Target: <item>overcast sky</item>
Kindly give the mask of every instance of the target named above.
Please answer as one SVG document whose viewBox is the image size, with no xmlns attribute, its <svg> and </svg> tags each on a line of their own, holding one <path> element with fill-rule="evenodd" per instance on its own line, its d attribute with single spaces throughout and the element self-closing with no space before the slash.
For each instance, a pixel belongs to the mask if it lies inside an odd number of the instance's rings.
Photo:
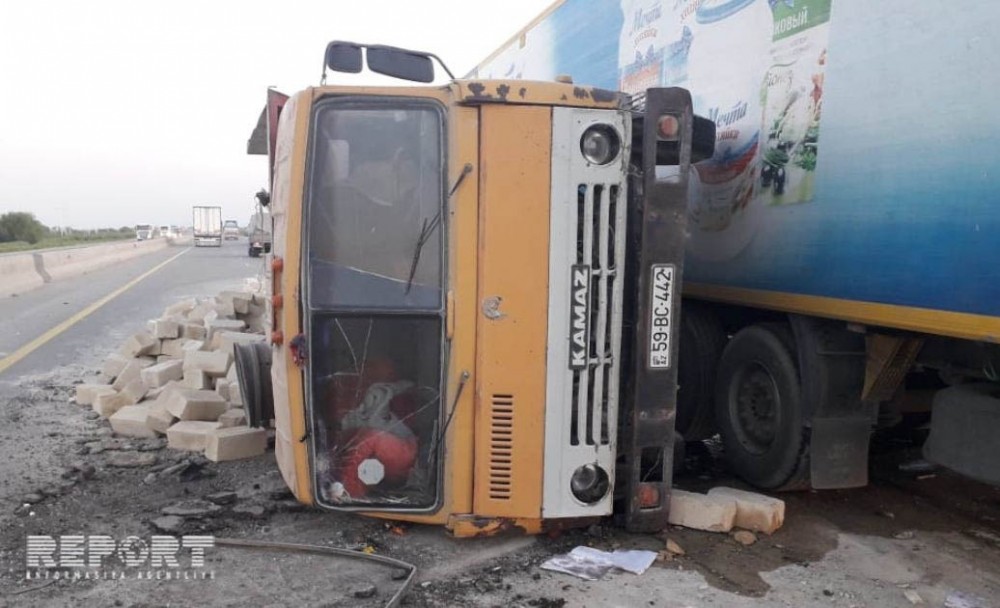
<svg viewBox="0 0 1000 608">
<path fill-rule="evenodd" d="M 263 106 L 268 85 L 289 93 L 319 82 L 325 45 L 331 39 L 388 44 L 436 52 L 457 76 L 464 74 L 550 5 L 550 0 L 471 1 L 467 0 L 350 0 L 211 1 L 11 0 L 0 9 L 0 114 L 0 211 L 31 211 L 46 225 L 85 228 L 143 223 L 190 225 L 192 204 L 219 204 L 225 216 L 244 224 L 250 216 L 252 193 L 266 185 L 266 158 L 245 155 L 246 141 Z"/>
</svg>

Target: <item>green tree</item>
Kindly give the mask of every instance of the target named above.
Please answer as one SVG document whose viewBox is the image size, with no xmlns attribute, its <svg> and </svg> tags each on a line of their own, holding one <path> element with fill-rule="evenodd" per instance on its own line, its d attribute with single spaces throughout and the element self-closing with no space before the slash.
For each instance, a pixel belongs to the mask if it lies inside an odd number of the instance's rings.
<svg viewBox="0 0 1000 608">
<path fill-rule="evenodd" d="M 32 213 L 24 212 L 8 212 L 0 216 L 0 242 L 23 241 L 33 245 L 46 235 L 47 229 L 42 223 L 38 221 Z"/>
</svg>

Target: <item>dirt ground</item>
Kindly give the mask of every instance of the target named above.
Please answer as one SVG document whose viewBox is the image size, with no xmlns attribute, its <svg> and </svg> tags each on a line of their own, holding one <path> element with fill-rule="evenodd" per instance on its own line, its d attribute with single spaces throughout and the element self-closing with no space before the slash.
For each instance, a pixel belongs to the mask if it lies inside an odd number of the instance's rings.
<svg viewBox="0 0 1000 608">
<path fill-rule="evenodd" d="M 628 534 L 607 525 L 540 538 L 518 537 L 457 540 L 435 527 L 410 526 L 305 508 L 292 500 L 277 472 L 271 453 L 253 460 L 217 464 L 189 454 L 165 449 L 162 440 L 125 440 L 112 437 L 108 424 L 72 402 L 73 384 L 93 375 L 95 369 L 80 363 L 0 386 L 0 605 L 21 606 L 382 606 L 402 586 L 399 569 L 335 556 L 283 553 L 228 547 L 210 549 L 205 570 L 214 577 L 173 580 L 25 580 L 26 536 L 72 534 L 148 537 L 164 529 L 153 523 L 173 504 L 205 511 L 204 497 L 222 492 L 235 492 L 235 500 L 208 513 L 174 519 L 169 534 L 210 534 L 220 538 L 243 538 L 344 548 L 402 559 L 418 567 L 415 583 L 402 602 L 407 606 L 659 606 L 663 607 L 794 606 L 869 607 L 926 605 L 959 608 L 1000 606 L 1000 491 L 940 471 L 904 473 L 899 467 L 917 454 L 911 437 L 884 438 L 876 443 L 872 484 L 860 490 L 787 494 L 786 526 L 746 547 L 726 535 L 674 528 L 659 536 Z M 539 569 L 541 561 L 575 547 L 663 549 L 666 537 L 681 545 L 684 555 L 657 562 L 644 574 L 612 573 L 592 583 Z M 714 449 L 691 447 L 676 485 L 695 490 L 738 483 L 725 475 Z M 155 461 L 132 467 L 112 466 L 140 458 Z"/>
</svg>

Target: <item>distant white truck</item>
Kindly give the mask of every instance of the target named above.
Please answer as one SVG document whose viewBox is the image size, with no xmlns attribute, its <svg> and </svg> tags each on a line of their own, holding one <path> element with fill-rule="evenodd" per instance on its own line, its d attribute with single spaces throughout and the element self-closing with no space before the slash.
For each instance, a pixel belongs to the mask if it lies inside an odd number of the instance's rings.
<svg viewBox="0 0 1000 608">
<path fill-rule="evenodd" d="M 210 246 L 221 247 L 223 238 L 221 206 L 193 206 L 193 214 L 194 242 L 195 246 Z"/>
<path fill-rule="evenodd" d="M 136 240 L 139 241 L 148 240 L 153 238 L 153 226 L 149 224 L 139 224 L 135 226 Z"/>
<path fill-rule="evenodd" d="M 226 220 L 223 225 L 223 238 L 226 240 L 238 240 L 240 236 L 240 230 L 238 224 L 235 220 Z"/>
</svg>

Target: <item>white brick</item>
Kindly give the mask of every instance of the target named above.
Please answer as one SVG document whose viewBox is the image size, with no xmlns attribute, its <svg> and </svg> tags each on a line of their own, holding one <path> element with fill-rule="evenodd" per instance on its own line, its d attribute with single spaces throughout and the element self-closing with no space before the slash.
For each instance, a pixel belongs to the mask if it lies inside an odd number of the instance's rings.
<svg viewBox="0 0 1000 608">
<path fill-rule="evenodd" d="M 244 410 L 239 408 L 235 408 L 228 410 L 221 415 L 218 420 L 221 428 L 228 428 L 240 426 L 246 426 L 247 422 L 246 416 Z"/>
<path fill-rule="evenodd" d="M 770 535 L 783 525 L 785 510 L 785 501 L 757 493 L 726 487 L 717 487 L 711 489 L 707 495 L 721 497 L 728 499 L 735 500 L 737 509 L 734 523 L 736 527 L 763 533 Z"/>
<path fill-rule="evenodd" d="M 112 386 L 116 391 L 120 391 L 129 383 L 136 379 L 139 379 L 141 370 L 153 364 L 153 360 L 142 358 L 144 359 L 131 359 L 117 376 Z"/>
<path fill-rule="evenodd" d="M 175 315 L 185 315 L 193 309 L 197 304 L 197 300 L 190 298 L 168 306 L 164 311 L 163 317 L 171 317 Z"/>
<path fill-rule="evenodd" d="M 178 338 L 176 339 L 166 339 L 161 342 L 161 351 L 162 355 L 174 358 L 182 358 L 184 353 L 183 346 L 190 340 L 183 338 Z"/>
<path fill-rule="evenodd" d="M 198 390 L 209 389 L 211 388 L 211 378 L 204 372 L 200 370 L 184 370 L 181 384 L 186 388 Z"/>
<path fill-rule="evenodd" d="M 668 520 L 670 524 L 701 530 L 716 532 L 729 532 L 734 524 L 736 513 L 736 501 L 732 498 L 687 492 L 681 490 L 673 489 L 671 495 Z"/>
<path fill-rule="evenodd" d="M 120 409 L 114 414 L 110 416 L 109 421 L 114 432 L 119 435 L 131 437 L 155 437 L 156 433 L 146 425 L 146 419 L 150 406 L 146 405 L 128 405 Z"/>
<path fill-rule="evenodd" d="M 267 435 L 265 429 L 242 427 L 234 427 L 230 428 L 220 428 L 208 434 L 205 452 L 206 458 L 215 462 L 251 458 L 263 454 L 267 447 Z"/>
<path fill-rule="evenodd" d="M 159 343 L 149 332 L 143 331 L 130 336 L 120 348 L 118 352 L 125 356 L 132 357 L 136 357 L 153 354 L 158 350 Z"/>
<path fill-rule="evenodd" d="M 172 425 L 178 420 L 166 408 L 165 406 L 158 403 L 153 403 L 146 412 L 145 424 L 147 428 L 158 433 L 165 434 L 171 425 Z"/>
<path fill-rule="evenodd" d="M 101 369 L 101 376 L 109 382 L 118 376 L 125 367 L 133 359 L 118 353 L 111 353 L 105 360 Z"/>
<path fill-rule="evenodd" d="M 205 351 L 189 351 L 185 353 L 183 368 L 185 372 L 189 370 L 199 370 L 211 376 L 218 377 L 225 376 L 231 362 L 231 356 L 229 353 Z"/>
<path fill-rule="evenodd" d="M 265 336 L 258 334 L 229 331 L 221 331 L 214 334 L 210 345 L 213 350 L 218 350 L 232 354 L 234 351 L 234 344 L 264 343 Z"/>
<path fill-rule="evenodd" d="M 228 401 L 229 399 L 229 392 L 230 382 L 224 378 L 218 378 L 215 383 L 215 392 L 222 398 Z"/>
<path fill-rule="evenodd" d="M 236 311 L 233 302 L 230 300 L 216 297 L 214 300 L 214 310 L 217 314 L 217 318 L 227 318 L 231 319 L 235 317 Z M 206 321 L 209 319 L 206 315 Z"/>
<path fill-rule="evenodd" d="M 115 392 L 111 386 L 106 384 L 99 384 L 85 383 L 76 386 L 76 401 L 78 405 L 92 405 L 98 394 Z"/>
<path fill-rule="evenodd" d="M 193 451 L 201 451 L 205 449 L 208 437 L 211 432 L 219 428 L 219 422 L 212 422 L 188 420 L 182 420 L 172 425 L 166 432 L 169 448 Z"/>
<path fill-rule="evenodd" d="M 91 408 L 102 417 L 107 418 L 126 405 L 123 397 L 117 391 L 110 393 L 104 393 L 97 395 Z"/>
<path fill-rule="evenodd" d="M 182 420 L 214 421 L 228 409 L 228 404 L 214 392 L 206 390 L 176 389 L 165 395 L 162 403 L 171 414 Z"/>
<path fill-rule="evenodd" d="M 213 306 L 207 302 L 203 302 L 198 304 L 189 311 L 186 316 L 189 322 L 202 323 L 208 313 L 213 312 Z"/>
<path fill-rule="evenodd" d="M 243 320 L 229 319 L 206 320 L 205 325 L 207 333 L 207 338 L 210 345 L 213 344 L 213 338 L 217 333 L 226 332 L 239 332 L 247 326 Z"/>
<path fill-rule="evenodd" d="M 205 341 L 199 340 L 189 339 L 182 347 L 182 356 L 188 352 L 193 352 L 200 351 L 204 350 L 205 345 Z"/>
<path fill-rule="evenodd" d="M 235 313 L 240 314 L 245 314 L 248 312 L 248 308 L 252 300 L 252 297 L 250 293 L 243 291 L 225 291 L 220 293 L 217 300 L 224 301 L 228 301 L 232 303 Z"/>
<path fill-rule="evenodd" d="M 244 405 L 241 388 L 238 382 L 234 382 L 229 385 L 229 401 L 231 405 L 240 407 Z"/>
<path fill-rule="evenodd" d="M 173 380 L 180 380 L 183 376 L 183 362 L 180 360 L 172 360 L 166 362 L 157 364 L 141 370 L 140 376 L 144 383 L 150 388 L 155 388 L 160 387 Z"/>
<path fill-rule="evenodd" d="M 179 325 L 176 321 L 167 318 L 155 319 L 151 322 L 153 326 L 151 332 L 154 338 L 165 339 L 176 339 L 179 335 Z"/>
<path fill-rule="evenodd" d="M 196 340 L 204 340 L 207 335 L 206 329 L 202 323 L 197 323 L 189 322 L 182 325 L 181 330 L 181 337 Z"/>
<path fill-rule="evenodd" d="M 140 402 L 147 394 L 148 388 L 141 378 L 136 378 L 124 386 L 120 392 L 120 396 L 126 405 L 134 405 Z"/>
</svg>

